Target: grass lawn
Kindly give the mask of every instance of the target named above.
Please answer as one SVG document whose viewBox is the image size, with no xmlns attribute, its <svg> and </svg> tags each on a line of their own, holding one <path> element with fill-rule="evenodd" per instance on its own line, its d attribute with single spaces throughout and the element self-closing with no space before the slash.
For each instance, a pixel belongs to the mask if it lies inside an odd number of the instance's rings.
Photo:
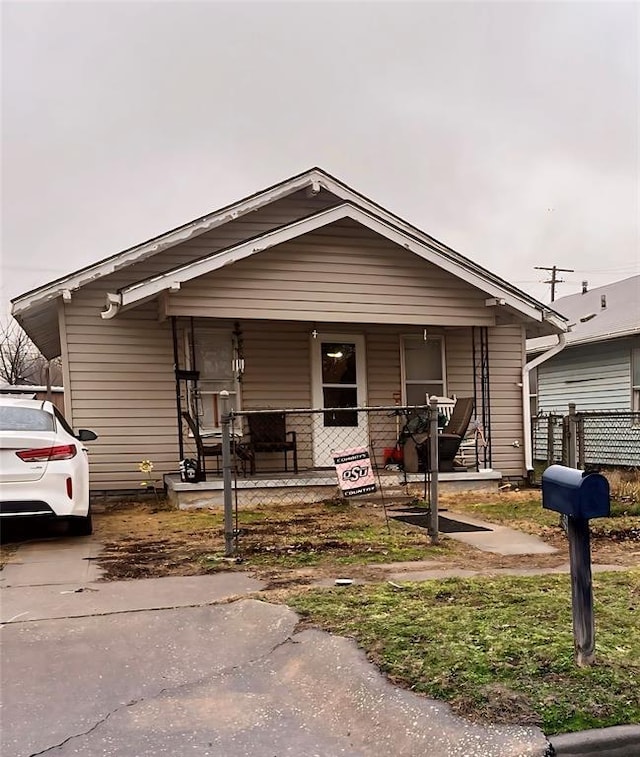
<svg viewBox="0 0 640 757">
<path fill-rule="evenodd" d="M 540 490 L 526 490 L 505 495 L 485 494 L 467 494 L 455 499 L 450 496 L 445 496 L 442 501 L 453 510 L 540 536 L 552 542 L 557 546 L 564 541 L 564 536 L 558 528 L 559 514 L 542 508 L 542 496 Z M 611 517 L 590 520 L 590 529 L 593 549 L 606 548 L 606 545 L 625 542 L 631 545 L 636 544 L 636 549 L 640 549 L 640 502 L 622 502 L 618 500 L 611 500 Z"/>
<path fill-rule="evenodd" d="M 432 697 L 448 701 L 458 713 L 473 719 L 504 723 L 537 724 L 548 734 L 640 721 L 640 568 L 618 573 L 605 573 L 594 576 L 596 632 L 596 665 L 581 669 L 574 666 L 569 577 L 565 576 L 515 577 L 456 579 L 403 585 L 402 590 L 387 584 L 287 591 L 286 602 L 300 613 L 305 623 L 355 638 L 392 681 Z"/>
</svg>

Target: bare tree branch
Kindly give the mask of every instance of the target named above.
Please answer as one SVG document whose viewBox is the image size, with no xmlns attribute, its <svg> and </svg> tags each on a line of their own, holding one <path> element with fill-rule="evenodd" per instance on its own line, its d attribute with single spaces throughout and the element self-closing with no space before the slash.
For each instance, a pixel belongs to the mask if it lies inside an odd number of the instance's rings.
<svg viewBox="0 0 640 757">
<path fill-rule="evenodd" d="M 42 383 L 34 380 L 35 375 L 40 377 L 42 364 L 47 362 L 24 331 L 14 319 L 4 325 L 0 325 L 0 379 L 11 385 Z"/>
</svg>

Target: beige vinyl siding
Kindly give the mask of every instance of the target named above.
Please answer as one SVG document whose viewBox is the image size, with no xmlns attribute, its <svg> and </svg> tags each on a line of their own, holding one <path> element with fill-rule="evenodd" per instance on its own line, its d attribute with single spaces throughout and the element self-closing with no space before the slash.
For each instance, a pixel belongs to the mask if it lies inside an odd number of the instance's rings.
<svg viewBox="0 0 640 757">
<path fill-rule="evenodd" d="M 492 467 L 507 477 L 521 477 L 525 474 L 524 465 L 523 413 L 522 398 L 522 370 L 525 357 L 525 335 L 523 326 L 497 326 L 488 330 L 490 383 L 491 413 Z M 517 447 L 513 446 L 514 441 L 518 443 Z"/>
<path fill-rule="evenodd" d="M 116 321 L 105 321 L 100 318 L 101 301 L 97 293 L 83 290 L 65 308 L 66 355 L 73 426 L 93 429 L 98 435 L 98 440 L 88 444 L 90 463 L 90 485 L 92 490 L 137 488 L 142 478 L 137 465 L 144 458 L 151 459 L 155 466 L 153 476 L 160 479 L 163 473 L 175 470 L 178 458 L 178 447 L 172 339 L 168 322 L 158 323 L 155 305 L 148 304 L 123 315 Z"/>
<path fill-rule="evenodd" d="M 349 220 L 339 222 L 298 239 L 288 242 L 186 283 L 166 298 L 167 314 L 209 317 L 228 317 L 230 313 L 239 318 L 282 320 L 319 320 L 350 323 L 357 322 L 432 325 L 492 325 L 496 322 L 492 310 L 485 306 L 486 295 L 470 285 L 354 222 Z"/>
<path fill-rule="evenodd" d="M 472 328 L 462 329 L 445 329 L 445 343 L 447 378 L 447 396 L 466 397 L 474 397 L 474 378 L 472 332 Z"/>
</svg>

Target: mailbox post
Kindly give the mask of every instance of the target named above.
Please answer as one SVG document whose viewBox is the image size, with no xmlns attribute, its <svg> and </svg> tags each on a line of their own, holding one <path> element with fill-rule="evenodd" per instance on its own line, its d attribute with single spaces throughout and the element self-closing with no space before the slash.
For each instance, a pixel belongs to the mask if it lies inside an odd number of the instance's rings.
<svg viewBox="0 0 640 757">
<path fill-rule="evenodd" d="M 542 477 L 543 507 L 567 516 L 572 594 L 572 613 L 576 664 L 586 666 L 593 663 L 595 647 L 589 519 L 597 517 L 609 517 L 610 510 L 609 483 L 600 473 L 586 473 L 580 470 L 554 464 L 545 470 Z"/>
</svg>

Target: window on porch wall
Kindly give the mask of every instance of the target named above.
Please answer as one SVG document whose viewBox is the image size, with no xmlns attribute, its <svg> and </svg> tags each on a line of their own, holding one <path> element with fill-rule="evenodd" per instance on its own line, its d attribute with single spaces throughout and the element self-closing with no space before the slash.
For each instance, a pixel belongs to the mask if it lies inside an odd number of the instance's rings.
<svg viewBox="0 0 640 757">
<path fill-rule="evenodd" d="M 429 336 L 425 339 L 423 335 L 409 335 L 402 338 L 403 402 L 408 405 L 424 405 L 430 396 L 435 395 L 441 397 L 446 395 L 444 344 L 444 336 Z"/>
<path fill-rule="evenodd" d="M 232 409 L 239 409 L 240 404 L 239 383 L 233 368 L 236 351 L 232 329 L 214 329 L 196 326 L 193 333 L 193 347 L 192 343 L 192 334 L 190 330 L 185 331 L 186 364 L 191 369 L 199 371 L 199 379 L 196 386 L 190 386 L 188 401 L 191 414 L 197 419 L 202 433 L 213 433 L 221 431 L 220 414 L 220 392 L 224 390 L 229 391 Z"/>
</svg>

